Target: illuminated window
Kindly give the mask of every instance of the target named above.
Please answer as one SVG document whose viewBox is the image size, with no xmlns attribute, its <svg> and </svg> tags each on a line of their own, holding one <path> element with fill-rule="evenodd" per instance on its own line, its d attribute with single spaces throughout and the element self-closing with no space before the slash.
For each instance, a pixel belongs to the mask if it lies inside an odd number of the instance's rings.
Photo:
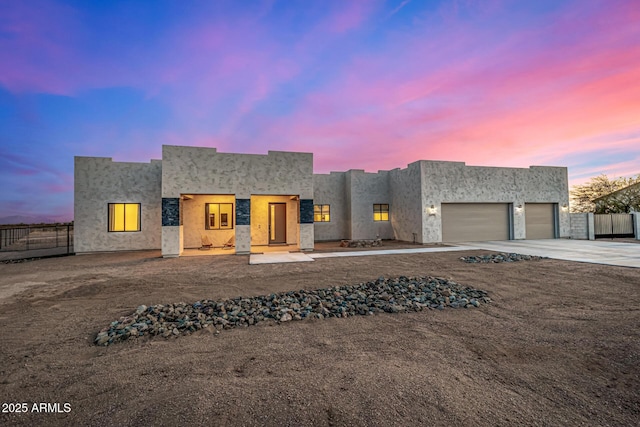
<svg viewBox="0 0 640 427">
<path fill-rule="evenodd" d="M 140 215 L 140 203 L 108 203 L 108 210 L 109 232 L 135 232 L 141 230 Z"/>
<path fill-rule="evenodd" d="M 207 203 L 205 206 L 205 229 L 211 230 L 224 229 L 233 229 L 233 203 Z"/>
<path fill-rule="evenodd" d="M 373 215 L 374 221 L 389 221 L 389 204 L 374 204 L 373 207 Z"/>
<path fill-rule="evenodd" d="M 314 222 L 330 222 L 330 205 L 314 205 Z"/>
</svg>

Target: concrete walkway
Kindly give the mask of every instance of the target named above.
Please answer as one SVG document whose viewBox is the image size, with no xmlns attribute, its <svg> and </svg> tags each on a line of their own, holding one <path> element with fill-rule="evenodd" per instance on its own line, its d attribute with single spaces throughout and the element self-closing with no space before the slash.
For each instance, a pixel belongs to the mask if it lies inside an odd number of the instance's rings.
<svg viewBox="0 0 640 427">
<path fill-rule="evenodd" d="M 443 246 L 441 247 L 413 248 L 407 249 L 396 249 L 361 251 L 346 251 L 340 252 L 318 253 L 308 253 L 309 256 L 314 259 L 336 257 L 344 257 L 363 256 L 380 255 L 403 254 L 438 252 L 460 251 L 476 249 L 474 247 L 462 246 Z"/>
<path fill-rule="evenodd" d="M 471 250 L 475 249 L 474 247 L 458 246 L 445 246 L 441 247 L 416 248 L 404 249 L 371 250 L 367 251 L 349 251 L 320 253 L 280 252 L 276 252 L 261 254 L 251 254 L 249 264 L 287 263 L 288 262 L 306 262 L 321 258 L 343 257 L 366 256 L 382 255 L 405 254 L 435 252 L 442 252 Z"/>
<path fill-rule="evenodd" d="M 493 241 L 485 242 L 473 242 L 463 243 L 464 246 L 479 249 L 484 249 L 499 252 L 507 252 L 531 255 L 544 256 L 555 259 L 608 265 L 640 268 L 640 244 L 598 240 L 594 241 L 582 240 L 554 239 L 538 240 Z"/>
<path fill-rule="evenodd" d="M 321 253 L 279 252 L 260 254 L 251 254 L 250 259 L 250 264 L 282 263 L 287 262 L 307 262 L 322 258 L 366 256 L 404 254 L 476 250 L 481 249 L 497 252 L 506 252 L 542 256 L 562 260 L 640 268 L 640 244 L 605 241 L 600 240 L 596 241 L 557 239 L 547 239 L 545 240 L 490 241 L 486 242 L 470 242 L 462 243 L 458 246 L 449 246 L 420 248 L 333 252 Z"/>
<path fill-rule="evenodd" d="M 266 264 L 279 263 L 302 262 L 310 262 L 315 260 L 308 255 L 308 254 L 300 252 L 292 252 L 284 251 L 280 252 L 272 252 L 261 254 L 250 254 L 249 264 Z"/>
</svg>

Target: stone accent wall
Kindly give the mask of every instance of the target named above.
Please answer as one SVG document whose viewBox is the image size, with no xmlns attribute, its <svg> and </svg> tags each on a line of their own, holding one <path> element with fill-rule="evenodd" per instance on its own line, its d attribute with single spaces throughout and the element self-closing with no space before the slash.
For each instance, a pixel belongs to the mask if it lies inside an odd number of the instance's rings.
<svg viewBox="0 0 640 427">
<path fill-rule="evenodd" d="M 314 201 L 311 199 L 300 199 L 300 224 L 313 224 L 314 220 Z"/>
<path fill-rule="evenodd" d="M 177 226 L 181 225 L 180 220 L 180 198 L 162 198 L 162 226 Z"/>
<path fill-rule="evenodd" d="M 250 199 L 236 199 L 236 225 L 242 226 L 245 225 L 250 225 L 251 202 Z"/>
</svg>

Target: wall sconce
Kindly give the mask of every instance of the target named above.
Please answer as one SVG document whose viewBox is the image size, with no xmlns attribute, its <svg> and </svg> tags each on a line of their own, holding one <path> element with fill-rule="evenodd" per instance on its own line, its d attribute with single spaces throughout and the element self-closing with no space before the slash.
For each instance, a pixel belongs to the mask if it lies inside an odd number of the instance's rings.
<svg viewBox="0 0 640 427">
<path fill-rule="evenodd" d="M 519 214 L 523 212 L 524 209 L 522 205 L 521 204 L 515 207 L 515 212 Z"/>
<path fill-rule="evenodd" d="M 567 203 L 563 204 L 561 208 L 563 212 L 569 211 L 568 210 L 569 208 L 567 204 L 565 204 Z"/>
<path fill-rule="evenodd" d="M 427 207 L 428 214 L 431 216 L 435 216 L 437 213 L 437 208 L 432 204 L 428 209 Z"/>
</svg>

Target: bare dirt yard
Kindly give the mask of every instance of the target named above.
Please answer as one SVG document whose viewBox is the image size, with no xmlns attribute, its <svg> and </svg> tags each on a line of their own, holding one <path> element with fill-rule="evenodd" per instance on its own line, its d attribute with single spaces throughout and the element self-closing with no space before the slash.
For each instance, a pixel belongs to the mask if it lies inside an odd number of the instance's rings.
<svg viewBox="0 0 640 427">
<path fill-rule="evenodd" d="M 640 269 L 547 260 L 496 264 L 466 264 L 457 259 L 463 255 L 487 253 L 476 251 L 320 259 L 306 263 L 249 265 L 246 255 L 163 259 L 155 252 L 85 255 L 0 265 L 0 401 L 3 405 L 0 425 L 42 425 L 125 426 L 152 425 L 386 425 L 637 425 L 640 415 Z M 97 332 L 115 319 L 132 313 L 138 305 L 262 295 L 274 292 L 349 284 L 402 275 L 432 275 L 488 291 L 493 302 L 473 309 L 424 310 L 420 312 L 295 321 L 279 324 L 271 322 L 213 333 L 211 329 L 176 338 L 146 337 L 101 348 L 92 344 Z M 33 403 L 59 403 L 58 413 L 34 412 Z M 27 413 L 15 413 L 16 404 L 27 403 Z"/>
</svg>

